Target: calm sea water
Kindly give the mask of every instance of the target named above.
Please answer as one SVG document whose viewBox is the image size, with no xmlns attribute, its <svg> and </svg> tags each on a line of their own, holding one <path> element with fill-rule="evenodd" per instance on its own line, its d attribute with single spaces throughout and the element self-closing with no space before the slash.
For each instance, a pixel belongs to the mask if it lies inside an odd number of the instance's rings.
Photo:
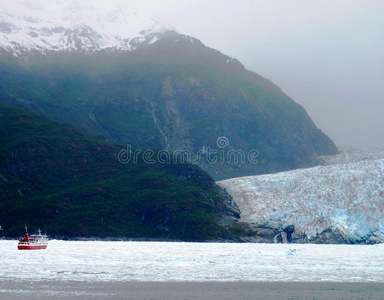
<svg viewBox="0 0 384 300">
<path fill-rule="evenodd" d="M 335 245 L 289 244 L 182 243 L 156 242 L 112 242 L 90 241 L 67 241 L 51 240 L 46 250 L 30 251 L 17 251 L 17 241 L 2 241 L 0 243 L 0 280 L 30 280 L 34 281 L 51 280 L 102 281 L 323 281 L 346 282 L 384 282 L 384 244 L 376 245 Z"/>
</svg>

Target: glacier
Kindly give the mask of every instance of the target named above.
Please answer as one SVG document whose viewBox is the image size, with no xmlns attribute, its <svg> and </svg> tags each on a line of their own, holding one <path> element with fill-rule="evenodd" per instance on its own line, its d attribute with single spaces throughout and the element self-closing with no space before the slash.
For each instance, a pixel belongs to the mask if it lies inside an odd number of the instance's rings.
<svg viewBox="0 0 384 300">
<path fill-rule="evenodd" d="M 306 169 L 301 169 L 274 174 L 236 178 L 218 182 L 218 184 L 227 190 L 232 196 L 241 211 L 241 221 L 250 224 L 254 227 L 264 227 L 273 228 L 277 232 L 282 232 L 290 226 L 294 226 L 291 240 L 299 242 L 316 242 L 375 243 L 384 242 L 384 151 L 378 150 L 374 152 L 360 151 L 346 151 L 334 157 L 325 158 L 325 165 Z"/>
<path fill-rule="evenodd" d="M 74 0 L 62 1 L 58 0 L 46 1 L 42 0 L 26 1 L 16 0 L 10 5 L 4 1 L 0 1 L 0 49 L 13 55 L 18 56 L 34 51 L 41 53 L 52 51 L 76 51 L 93 52 L 107 49 L 120 50 L 133 50 L 143 43 L 148 44 L 153 43 L 165 33 L 174 30 L 170 25 L 161 23 L 142 12 L 138 13 L 135 9 L 125 4 L 125 1 L 113 0 L 106 2 L 86 0 Z"/>
</svg>

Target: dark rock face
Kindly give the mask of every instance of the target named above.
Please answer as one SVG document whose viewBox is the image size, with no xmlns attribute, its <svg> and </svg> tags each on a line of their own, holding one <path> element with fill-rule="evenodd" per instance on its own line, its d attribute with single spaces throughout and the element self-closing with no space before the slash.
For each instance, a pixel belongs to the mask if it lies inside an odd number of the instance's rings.
<svg viewBox="0 0 384 300">
<path fill-rule="evenodd" d="M 250 227 L 250 231 L 248 235 L 246 236 L 241 237 L 242 240 L 246 242 L 267 243 L 283 243 L 283 241 L 281 237 L 281 230 L 264 225 L 248 224 Z"/>
<path fill-rule="evenodd" d="M 220 224 L 224 226 L 227 226 L 232 224 L 236 222 L 240 219 L 240 210 L 237 205 L 233 200 L 231 195 L 224 189 L 220 189 L 220 194 L 222 195 L 222 199 L 225 199 L 220 206 L 216 208 L 215 212 L 217 213 L 221 216 L 220 220 Z"/>
<path fill-rule="evenodd" d="M 329 228 L 314 237 L 309 239 L 307 236 L 295 236 L 293 237 L 293 241 L 299 243 L 306 243 L 311 242 L 309 243 L 324 244 L 343 244 L 350 243 L 352 242 L 348 240 L 343 233 L 336 229 L 333 229 Z"/>
<path fill-rule="evenodd" d="M 266 225 L 250 224 L 252 230 L 252 234 L 248 237 L 243 237 L 245 241 L 255 242 L 270 243 L 305 243 L 328 244 L 361 244 L 369 243 L 366 241 L 351 241 L 345 238 L 344 234 L 338 230 L 329 228 L 325 230 L 320 234 L 310 239 L 305 235 L 295 232 L 295 228 L 294 225 L 290 225 L 283 228 L 272 227 Z"/>
<path fill-rule="evenodd" d="M 292 242 L 292 234 L 294 233 L 295 229 L 294 225 L 290 225 L 288 226 L 283 230 L 285 233 L 287 238 L 287 242 L 290 243 Z"/>
</svg>

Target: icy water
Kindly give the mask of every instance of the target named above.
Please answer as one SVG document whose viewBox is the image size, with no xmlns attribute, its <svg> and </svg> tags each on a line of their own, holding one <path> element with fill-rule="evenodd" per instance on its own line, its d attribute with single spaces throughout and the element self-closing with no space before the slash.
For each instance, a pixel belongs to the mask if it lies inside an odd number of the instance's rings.
<svg viewBox="0 0 384 300">
<path fill-rule="evenodd" d="M 98 282 L 156 281 L 160 282 L 179 281 L 197 281 L 201 282 L 224 281 L 277 281 L 284 282 L 301 281 L 310 282 L 326 281 L 339 282 L 384 282 L 384 244 L 376 245 L 350 245 L 272 244 L 198 243 L 139 242 L 64 241 L 51 240 L 46 250 L 30 251 L 17 251 L 17 241 L 4 241 L 0 242 L 0 280 L 9 281 L 22 280 L 33 281 L 56 280 Z"/>
</svg>

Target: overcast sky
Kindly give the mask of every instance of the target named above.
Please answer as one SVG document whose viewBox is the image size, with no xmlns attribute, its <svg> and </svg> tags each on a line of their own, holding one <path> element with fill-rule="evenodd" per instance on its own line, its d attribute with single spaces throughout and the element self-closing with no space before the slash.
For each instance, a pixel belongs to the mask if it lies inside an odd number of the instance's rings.
<svg viewBox="0 0 384 300">
<path fill-rule="evenodd" d="M 304 106 L 316 124 L 340 146 L 384 146 L 384 1 L 328 0 L 311 1 L 301 0 L 178 0 L 131 0 L 126 2 L 161 21 L 170 23 L 181 33 L 196 37 L 209 46 L 238 59 L 249 69 L 273 81 L 287 94 L 297 102 Z"/>
</svg>

